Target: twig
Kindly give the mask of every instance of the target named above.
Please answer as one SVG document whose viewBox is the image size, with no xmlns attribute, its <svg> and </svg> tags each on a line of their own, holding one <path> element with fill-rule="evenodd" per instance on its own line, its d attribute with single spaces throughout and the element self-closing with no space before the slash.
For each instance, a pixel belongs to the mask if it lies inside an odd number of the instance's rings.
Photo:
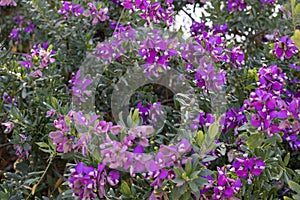
<svg viewBox="0 0 300 200">
<path fill-rule="evenodd" d="M 184 9 L 182 9 L 183 12 L 190 17 L 192 21 L 197 21 L 192 17 L 193 16 L 189 13 Z"/>
<path fill-rule="evenodd" d="M 293 0 L 291 0 L 291 4 L 292 18 L 294 31 L 296 31 L 296 27 L 295 18 L 294 7 Z"/>
<path fill-rule="evenodd" d="M 13 144 L 9 143 L 6 143 L 4 144 L 0 144 L 0 148 L 1 148 L 5 147 Z"/>
<path fill-rule="evenodd" d="M 115 28 L 113 34 L 114 35 L 116 31 L 117 30 L 120 23 L 120 22 L 125 10 L 125 8 L 123 8 L 121 12 L 121 14 L 119 18 Z"/>
<path fill-rule="evenodd" d="M 27 197 L 26 200 L 30 200 L 29 199 L 31 196 L 32 195 L 34 194 L 34 190 L 36 189 L 43 179 L 47 172 L 49 168 L 52 163 L 52 162 L 55 157 L 56 156 L 52 155 L 46 168 L 39 180 L 38 183 L 33 186 L 30 193 Z"/>
</svg>

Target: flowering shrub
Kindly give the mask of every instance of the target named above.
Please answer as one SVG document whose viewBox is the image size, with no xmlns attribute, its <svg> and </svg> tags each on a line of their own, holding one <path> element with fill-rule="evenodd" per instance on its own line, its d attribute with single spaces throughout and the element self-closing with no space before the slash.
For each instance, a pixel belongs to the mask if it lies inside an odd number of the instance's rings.
<svg viewBox="0 0 300 200">
<path fill-rule="evenodd" d="M 0 93 L 1 97 L 0 106 L 0 199 L 183 199 L 300 199 L 300 83 L 299 79 L 300 17 L 300 1 L 287 2 L 270 0 L 181 1 L 167 0 L 43 1 L 0 0 Z M 178 23 L 185 21 L 184 25 L 178 29 Z"/>
</svg>

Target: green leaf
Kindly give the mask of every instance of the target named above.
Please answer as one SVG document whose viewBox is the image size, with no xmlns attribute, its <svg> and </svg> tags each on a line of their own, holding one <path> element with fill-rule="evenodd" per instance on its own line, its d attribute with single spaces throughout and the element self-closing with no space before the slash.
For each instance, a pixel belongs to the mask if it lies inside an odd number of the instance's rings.
<svg viewBox="0 0 300 200">
<path fill-rule="evenodd" d="M 51 103 L 53 107 L 53 108 L 57 110 L 58 108 L 58 101 L 55 97 L 51 97 Z"/>
<path fill-rule="evenodd" d="M 300 200 L 300 195 L 293 195 L 294 200 Z"/>
<path fill-rule="evenodd" d="M 198 131 L 197 143 L 200 147 L 202 145 L 205 137 L 203 131 Z"/>
<path fill-rule="evenodd" d="M 137 109 L 135 109 L 132 116 L 132 119 L 135 125 L 138 124 L 139 120 L 139 110 Z"/>
<path fill-rule="evenodd" d="M 285 166 L 287 166 L 289 162 L 290 158 L 290 153 L 287 153 L 287 154 L 284 159 Z"/>
<path fill-rule="evenodd" d="M 185 181 L 185 180 L 181 178 L 175 178 L 177 179 L 173 179 L 172 182 L 177 184 L 178 183 L 186 182 Z"/>
<path fill-rule="evenodd" d="M 260 146 L 263 143 L 264 139 L 264 134 L 262 133 L 256 133 L 258 134 L 254 134 L 250 136 L 249 137 L 247 140 L 246 145 L 247 143 L 248 147 L 253 149 Z"/>
<path fill-rule="evenodd" d="M 192 171 L 192 164 L 191 159 L 188 159 L 185 166 L 185 171 L 188 177 L 191 173 Z"/>
<path fill-rule="evenodd" d="M 289 186 L 291 189 L 299 194 L 300 194 L 300 185 L 295 182 L 294 182 L 290 180 L 287 181 L 287 182 Z"/>
<path fill-rule="evenodd" d="M 294 8 L 295 6 L 295 1 L 297 0 L 291 0 L 291 7 Z"/>
<path fill-rule="evenodd" d="M 296 45 L 299 50 L 300 48 L 300 30 L 295 30 L 294 34 L 291 38 Z M 299 8 L 298 8 L 300 11 L 300 4 L 297 5 L 298 6 L 299 5 Z"/>
<path fill-rule="evenodd" d="M 200 190 L 199 189 L 196 183 L 194 182 L 188 182 L 188 184 L 191 190 L 195 193 L 196 193 Z"/>
<path fill-rule="evenodd" d="M 130 194 L 131 196 L 131 191 L 129 186 L 128 186 L 127 182 L 123 181 L 122 180 L 121 189 L 122 193 L 129 196 Z"/>
<path fill-rule="evenodd" d="M 216 121 L 216 122 L 211 125 L 210 126 L 208 130 L 208 136 L 215 141 L 216 139 L 216 137 L 219 133 L 219 122 Z"/>
<path fill-rule="evenodd" d="M 179 169 L 181 168 L 175 167 L 174 166 L 174 171 L 177 176 L 177 177 L 181 177 L 182 173 L 183 172 Z"/>
</svg>

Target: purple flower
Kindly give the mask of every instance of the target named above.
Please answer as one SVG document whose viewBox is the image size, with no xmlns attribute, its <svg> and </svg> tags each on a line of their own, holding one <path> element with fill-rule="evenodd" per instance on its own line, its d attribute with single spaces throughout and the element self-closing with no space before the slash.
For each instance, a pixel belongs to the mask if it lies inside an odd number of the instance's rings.
<svg viewBox="0 0 300 200">
<path fill-rule="evenodd" d="M 242 65 L 244 65 L 244 54 L 240 49 L 239 47 L 235 47 L 233 48 L 229 51 L 230 53 L 230 54 L 229 58 L 231 63 L 237 68 L 238 68 Z"/>
<path fill-rule="evenodd" d="M 215 33 L 215 34 L 219 33 L 223 34 L 227 33 L 228 27 L 228 25 L 226 24 L 218 25 L 220 24 L 215 24 L 213 28 L 211 28 L 211 31 Z"/>
<path fill-rule="evenodd" d="M 96 7 L 93 3 L 88 3 L 89 6 L 91 10 L 90 13 L 94 18 L 92 22 L 93 25 L 96 25 L 97 23 L 106 21 L 110 18 L 106 15 L 108 12 L 108 8 L 100 8 L 99 12 Z"/>
<path fill-rule="evenodd" d="M 82 14 L 84 9 L 83 8 L 80 4 L 73 4 L 71 8 L 71 10 L 72 14 L 73 14 L 77 17 L 81 15 Z"/>
<path fill-rule="evenodd" d="M 7 106 L 7 104 L 11 104 L 14 103 L 14 106 L 18 106 L 18 102 L 16 101 L 15 97 L 10 97 L 5 91 L 3 94 L 3 100 L 6 105 L 4 106 Z"/>
<path fill-rule="evenodd" d="M 212 199 L 215 200 L 222 199 L 226 199 L 234 197 L 234 195 L 238 193 L 239 192 L 242 185 L 242 183 L 240 179 L 234 179 L 227 177 L 224 166 L 223 168 L 221 168 L 217 167 L 218 174 L 217 183 L 213 190 L 214 190 L 214 194 L 212 195 Z"/>
<path fill-rule="evenodd" d="M 282 137 L 283 139 L 287 141 L 292 149 L 299 150 L 300 148 L 300 141 L 298 138 L 300 130 L 300 122 L 296 121 L 292 122 L 290 122 L 287 120 L 285 120 L 280 123 L 278 127 L 280 131 L 284 133 L 284 134 Z"/>
<path fill-rule="evenodd" d="M 233 162 L 232 166 L 238 177 L 243 178 L 248 178 L 248 183 L 251 184 L 252 182 L 253 176 L 259 176 L 265 168 L 265 162 L 257 158 L 236 158 L 236 161 Z"/>
<path fill-rule="evenodd" d="M 223 133 L 227 133 L 230 129 L 233 129 L 234 130 L 234 134 L 237 135 L 238 133 L 238 128 L 245 124 L 248 121 L 246 117 L 243 112 L 244 112 L 244 107 L 242 107 L 238 110 L 234 110 L 236 109 L 232 108 L 226 112 L 226 113 L 222 118 L 220 122 L 222 125 L 222 131 Z"/>
<path fill-rule="evenodd" d="M 15 24 L 20 26 L 21 27 L 24 21 L 24 16 L 16 16 L 12 19 L 14 19 L 14 22 Z"/>
<path fill-rule="evenodd" d="M 114 135 L 116 135 L 120 133 L 123 129 L 123 127 L 119 125 L 114 125 L 116 126 L 111 126 L 110 128 L 110 132 Z"/>
<path fill-rule="evenodd" d="M 208 113 L 202 112 L 198 114 L 197 118 L 193 120 L 194 123 L 189 126 L 193 129 L 197 129 L 201 127 L 205 127 L 204 126 L 207 128 L 212 124 L 216 121 L 215 120 L 214 116 Z"/>
<path fill-rule="evenodd" d="M 10 39 L 14 40 L 15 39 L 19 39 L 20 30 L 22 29 L 19 28 L 15 28 L 17 29 L 12 29 L 12 30 L 9 37 L 10 37 Z"/>
<path fill-rule="evenodd" d="M 197 82 L 197 86 L 205 90 L 206 91 L 212 90 L 216 90 L 221 89 L 222 85 L 224 85 L 226 81 L 226 73 L 224 70 L 220 70 L 218 73 L 217 70 L 212 66 L 213 65 L 209 63 L 208 64 L 204 64 L 204 65 L 199 67 L 196 72 L 195 77 L 195 78 Z"/>
<path fill-rule="evenodd" d="M 97 195 L 93 192 L 97 187 L 97 179 L 98 173 L 94 168 L 89 166 L 85 166 L 83 162 L 81 162 L 76 165 L 76 167 L 71 169 L 71 177 L 68 179 L 70 187 L 72 188 L 73 194 L 73 195 L 81 198 L 82 199 L 91 199 L 96 198 Z"/>
<path fill-rule="evenodd" d="M 0 6 L 17 6 L 16 2 L 13 0 L 0 0 Z"/>
<path fill-rule="evenodd" d="M 69 14 L 70 9 L 71 11 L 72 3 L 67 1 L 63 1 L 61 2 L 63 7 L 59 9 L 61 10 L 58 11 L 58 13 L 64 15 L 65 18 L 68 18 Z"/>
<path fill-rule="evenodd" d="M 237 10 L 241 11 L 246 8 L 246 4 L 244 0 L 228 0 L 227 2 L 228 10 L 232 12 L 237 11 Z"/>
<path fill-rule="evenodd" d="M 165 40 L 163 39 L 162 34 L 161 32 L 157 30 L 153 30 L 152 32 L 148 34 L 149 38 L 141 42 L 139 53 L 144 59 L 145 57 L 145 64 L 143 64 L 144 69 L 145 67 L 144 73 L 149 76 L 154 75 L 154 76 L 158 76 L 161 70 L 169 70 L 169 61 L 172 57 L 177 55 L 177 51 L 175 49 L 178 43 L 178 39 Z"/>
<path fill-rule="evenodd" d="M 204 31 L 206 29 L 205 22 L 199 22 L 201 23 L 194 21 L 193 21 L 191 26 L 190 29 L 191 35 L 194 36 L 198 35 Z"/>
<path fill-rule="evenodd" d="M 19 144 L 15 144 L 14 146 L 16 150 L 16 154 L 19 158 L 20 159 L 27 159 L 29 157 L 29 153 L 32 149 L 32 147 L 27 143 L 26 142 L 26 141 L 30 141 L 31 140 L 24 135 L 23 134 L 19 134 L 20 138 L 20 142 Z"/>
<path fill-rule="evenodd" d="M 101 133 L 108 133 L 106 132 L 110 131 L 111 126 L 112 128 L 112 124 L 111 122 L 101 121 L 97 123 L 96 122 L 94 129 L 96 132 L 100 134 Z"/>
<path fill-rule="evenodd" d="M 184 139 L 182 139 L 179 143 L 177 148 L 178 153 L 183 154 L 185 154 L 191 151 L 192 149 L 192 147 L 188 140 Z"/>
<path fill-rule="evenodd" d="M 260 68 L 258 78 L 259 76 L 259 81 L 258 86 L 268 91 L 274 93 L 272 94 L 278 95 L 282 94 L 284 92 L 282 89 L 284 84 L 287 79 L 287 78 L 286 74 L 281 71 L 283 70 L 275 65 L 268 67 L 265 65 L 264 64 L 262 68 Z"/>
<path fill-rule="evenodd" d="M 92 139 L 92 138 L 91 134 L 87 132 L 88 133 L 80 133 L 79 136 L 80 134 L 78 141 L 77 139 L 76 145 L 75 143 L 72 147 L 74 150 L 74 152 L 77 152 L 81 151 L 81 153 L 84 157 L 85 156 L 88 154 L 88 148 L 90 143 Z"/>
<path fill-rule="evenodd" d="M 136 107 L 138 108 L 140 116 L 141 116 L 143 120 L 143 124 L 149 124 L 154 126 L 156 124 L 157 120 L 157 118 L 163 114 L 163 112 L 161 108 L 161 104 L 160 102 L 148 103 L 147 102 L 148 106 L 144 107 L 142 106 L 142 102 L 140 102 Z"/>
<path fill-rule="evenodd" d="M 171 0 L 166 0 L 162 5 L 161 2 L 151 2 L 148 0 L 135 0 L 134 3 L 130 0 L 123 0 L 122 4 L 125 9 L 140 11 L 143 11 L 140 15 L 142 18 L 146 20 L 147 25 L 149 25 L 152 20 L 155 23 L 159 23 L 161 19 L 168 25 L 171 25 L 173 21 L 172 17 L 174 13 L 174 5 L 173 5 Z"/>
<path fill-rule="evenodd" d="M 93 80 L 89 78 L 85 78 L 85 79 L 80 78 L 80 70 L 78 70 L 75 76 L 73 76 L 72 80 L 69 82 L 74 85 L 72 87 L 73 102 L 77 104 L 78 104 L 81 102 L 86 102 L 86 99 L 92 95 L 92 94 L 91 90 L 87 90 L 87 87 L 93 83 Z"/>
<path fill-rule="evenodd" d="M 32 71 L 29 75 L 29 76 L 34 77 L 40 78 L 44 75 L 43 74 L 41 70 L 35 70 L 37 71 Z"/>
<path fill-rule="evenodd" d="M 28 26 L 25 28 L 25 32 L 30 33 L 34 31 L 34 27 L 33 22 L 32 24 L 29 20 L 27 23 Z"/>
<path fill-rule="evenodd" d="M 280 38 L 280 40 L 277 39 L 274 46 L 274 50 L 271 52 L 275 55 L 281 60 L 283 61 L 285 59 L 290 59 L 293 55 L 298 53 L 298 50 L 295 44 L 292 40 L 292 39 L 287 36 L 284 36 Z"/>
<path fill-rule="evenodd" d="M 0 124 L 6 127 L 6 130 L 5 128 L 4 133 L 9 133 L 13 130 L 14 126 L 15 125 L 11 122 L 4 122 Z"/>
<path fill-rule="evenodd" d="M 298 71 L 300 71 L 300 66 L 295 66 L 297 65 L 293 63 L 288 66 L 291 66 L 289 67 Z"/>
<path fill-rule="evenodd" d="M 53 117 L 55 115 L 56 111 L 57 110 L 52 109 L 50 111 L 49 109 L 46 113 L 46 117 Z"/>
<path fill-rule="evenodd" d="M 57 131 L 51 132 L 49 133 L 49 137 L 50 137 L 53 143 L 53 144 L 57 146 L 57 151 L 59 152 L 68 153 L 72 151 L 73 145 L 72 140 L 69 140 L 69 137 L 65 135 L 62 131 L 58 130 Z"/>
<path fill-rule="evenodd" d="M 270 5 L 274 5 L 276 2 L 276 0 L 260 0 L 260 2 L 266 4 Z"/>
<path fill-rule="evenodd" d="M 107 182 L 112 186 L 114 186 L 118 184 L 119 182 L 120 176 L 120 172 L 116 171 L 111 171 L 107 176 Z"/>
</svg>

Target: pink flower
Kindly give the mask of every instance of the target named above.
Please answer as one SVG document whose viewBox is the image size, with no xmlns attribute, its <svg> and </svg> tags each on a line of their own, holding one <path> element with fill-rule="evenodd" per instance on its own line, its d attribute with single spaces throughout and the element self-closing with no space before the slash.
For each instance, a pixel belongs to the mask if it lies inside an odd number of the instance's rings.
<svg viewBox="0 0 300 200">
<path fill-rule="evenodd" d="M 13 0 L 0 0 L 0 6 L 17 6 L 16 2 Z"/>
</svg>

